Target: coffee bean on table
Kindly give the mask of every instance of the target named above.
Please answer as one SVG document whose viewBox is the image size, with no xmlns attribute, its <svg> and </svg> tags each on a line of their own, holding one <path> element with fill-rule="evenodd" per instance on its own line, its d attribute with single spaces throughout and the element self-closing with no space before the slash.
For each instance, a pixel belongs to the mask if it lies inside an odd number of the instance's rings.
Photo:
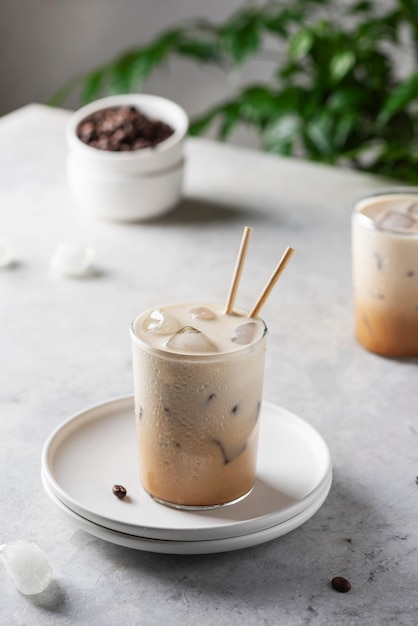
<svg viewBox="0 0 418 626">
<path fill-rule="evenodd" d="M 109 151 L 131 151 L 154 147 L 172 135 L 175 131 L 171 126 L 159 119 L 152 119 L 133 106 L 120 106 L 100 110 L 92 114 L 80 122 L 77 128 L 77 135 L 81 141 L 90 146 L 99 149 Z"/>
<path fill-rule="evenodd" d="M 333 588 L 337 591 L 341 593 L 345 593 L 351 590 L 351 583 L 345 578 L 340 576 L 336 576 L 331 580 L 331 584 Z"/>
</svg>

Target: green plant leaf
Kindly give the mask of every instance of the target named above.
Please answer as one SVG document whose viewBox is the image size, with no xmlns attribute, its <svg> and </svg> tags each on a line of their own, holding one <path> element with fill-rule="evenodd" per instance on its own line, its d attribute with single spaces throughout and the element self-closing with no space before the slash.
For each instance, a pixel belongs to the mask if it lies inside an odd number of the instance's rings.
<svg viewBox="0 0 418 626">
<path fill-rule="evenodd" d="M 332 137 L 333 149 L 335 153 L 339 152 L 343 153 L 349 139 L 350 135 L 357 127 L 359 119 L 358 113 L 354 112 L 350 112 L 335 121 Z"/>
<path fill-rule="evenodd" d="M 263 22 L 265 29 L 284 38 L 288 37 L 290 33 L 290 29 L 293 24 L 298 24 L 302 22 L 305 12 L 301 7 L 293 6 L 278 7 L 272 6 L 271 12 L 267 12 L 264 17 Z"/>
<path fill-rule="evenodd" d="M 254 9 L 247 9 L 239 12 L 230 19 L 219 31 L 220 45 L 230 56 L 233 64 L 239 65 L 243 63 L 250 55 L 255 53 L 260 48 L 261 40 L 260 31 L 262 27 L 262 21 L 258 10 Z"/>
<path fill-rule="evenodd" d="M 297 78 L 298 75 L 302 75 L 305 71 L 305 69 L 302 63 L 298 61 L 291 60 L 287 61 L 280 66 L 279 67 L 276 73 L 276 77 L 279 81 L 283 81 L 287 84 L 293 81 L 292 80 Z"/>
<path fill-rule="evenodd" d="M 361 1 L 356 3 L 353 7 L 349 7 L 348 9 L 349 13 L 354 14 L 364 13 L 368 13 L 372 12 L 373 8 L 373 4 L 369 1 L 367 0 L 363 0 Z"/>
<path fill-rule="evenodd" d="M 325 161 L 331 162 L 330 159 L 334 153 L 334 148 L 332 139 L 333 123 L 333 116 L 325 109 L 324 109 L 306 123 L 304 127 L 304 136 L 306 143 L 306 145 L 311 147 L 313 154 Z"/>
<path fill-rule="evenodd" d="M 399 3 L 406 18 L 413 27 L 416 33 L 418 26 L 418 0 L 398 0 Z"/>
<path fill-rule="evenodd" d="M 222 60 L 222 56 L 220 52 L 218 44 L 216 42 L 206 41 L 200 41 L 186 36 L 177 44 L 176 53 L 183 56 L 188 57 L 197 61 L 208 63 L 215 63 L 220 64 Z"/>
<path fill-rule="evenodd" d="M 313 34 L 310 29 L 303 29 L 298 32 L 290 39 L 288 47 L 289 53 L 291 59 L 296 60 L 303 58 L 310 50 L 313 44 L 314 39 Z"/>
<path fill-rule="evenodd" d="M 399 2 L 403 8 L 405 8 L 414 13 L 418 14 L 418 0 L 399 0 Z"/>
<path fill-rule="evenodd" d="M 222 118 L 220 128 L 218 134 L 218 138 L 222 140 L 226 140 L 232 133 L 240 121 L 240 103 L 233 102 L 222 108 L 221 115 Z"/>
<path fill-rule="evenodd" d="M 198 136 L 203 134 L 207 130 L 217 117 L 219 113 L 219 107 L 215 107 L 200 116 L 199 116 L 192 120 L 191 120 L 189 128 L 189 134 L 192 136 Z"/>
<path fill-rule="evenodd" d="M 397 87 L 390 95 L 384 103 L 378 120 L 382 123 L 386 123 L 398 112 L 414 101 L 418 99 L 418 72 L 415 72 Z"/>
<path fill-rule="evenodd" d="M 103 70 L 98 70 L 94 72 L 85 80 L 81 97 L 83 103 L 88 103 L 96 98 L 104 81 L 105 74 Z"/>
<path fill-rule="evenodd" d="M 347 85 L 338 85 L 338 87 L 332 91 L 326 101 L 326 106 L 330 109 L 338 113 L 343 116 L 349 111 L 359 111 L 367 99 L 368 95 L 361 86 L 354 83 Z"/>
<path fill-rule="evenodd" d="M 402 24 L 402 16 L 400 12 L 396 10 L 381 16 L 370 18 L 359 25 L 353 37 L 353 43 L 360 45 L 363 50 L 374 51 L 379 50 L 380 47 L 379 42 L 386 40 L 397 44 L 399 40 L 399 30 Z"/>
<path fill-rule="evenodd" d="M 129 92 L 130 90 L 130 86 L 133 81 L 133 70 L 136 62 L 142 53 L 135 51 L 128 52 L 118 58 L 108 69 L 106 78 L 109 92 L 115 94 Z"/>
<path fill-rule="evenodd" d="M 247 88 L 239 94 L 240 109 L 240 113 L 244 119 L 260 125 L 262 127 L 266 119 L 270 119 L 274 117 L 276 113 L 278 105 L 278 102 L 276 94 L 263 86 L 254 85 Z"/>
<path fill-rule="evenodd" d="M 356 61 L 355 53 L 351 50 L 339 50 L 332 57 L 330 63 L 330 77 L 333 82 L 340 82 L 354 66 Z"/>
<path fill-rule="evenodd" d="M 389 143 L 385 142 L 381 144 L 381 150 L 377 153 L 376 158 L 366 165 L 364 169 L 401 180 L 407 181 L 411 184 L 416 184 L 418 181 L 418 152 L 416 146 L 409 146 L 395 141 Z"/>
<path fill-rule="evenodd" d="M 274 153 L 289 156 L 292 154 L 293 147 L 300 130 L 301 122 L 299 116 L 295 113 L 287 113 L 276 119 L 267 126 L 262 135 L 262 145 L 265 150 Z"/>
<path fill-rule="evenodd" d="M 189 133 L 192 135 L 198 135 L 209 128 L 210 125 L 217 121 L 219 122 L 219 127 L 217 133 L 217 139 L 226 140 L 233 131 L 238 123 L 242 120 L 240 110 L 240 103 L 235 101 L 230 101 L 214 107 L 205 114 L 193 120 L 190 125 Z"/>
</svg>

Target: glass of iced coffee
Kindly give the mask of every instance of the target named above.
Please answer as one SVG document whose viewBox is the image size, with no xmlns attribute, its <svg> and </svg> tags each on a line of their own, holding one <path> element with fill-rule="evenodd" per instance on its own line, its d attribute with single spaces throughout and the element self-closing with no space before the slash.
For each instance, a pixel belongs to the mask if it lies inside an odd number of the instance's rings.
<svg viewBox="0 0 418 626">
<path fill-rule="evenodd" d="M 245 312 L 225 313 L 225 306 L 209 303 L 171 303 L 143 312 L 133 322 L 131 328 L 136 422 L 139 457 L 140 481 L 145 490 L 158 502 L 182 509 L 202 509 L 213 508 L 237 502 L 252 490 L 255 480 L 259 422 L 262 394 L 267 331 L 265 323 L 259 318 L 249 318 Z"/>
<path fill-rule="evenodd" d="M 372 352 L 389 357 L 418 357 L 418 189 L 408 188 L 382 191 L 363 198 L 355 206 L 352 223 L 352 256 L 356 336 L 359 343 Z"/>
</svg>

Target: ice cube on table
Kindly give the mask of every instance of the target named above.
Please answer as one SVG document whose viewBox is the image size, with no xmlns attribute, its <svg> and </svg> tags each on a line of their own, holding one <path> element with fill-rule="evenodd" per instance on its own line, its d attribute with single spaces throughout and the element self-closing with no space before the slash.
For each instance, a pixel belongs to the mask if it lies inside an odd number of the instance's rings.
<svg viewBox="0 0 418 626">
<path fill-rule="evenodd" d="M 411 231 L 412 232 L 418 231 L 418 220 L 411 215 L 395 212 L 386 212 L 380 219 L 376 220 L 376 224 L 379 229 L 392 231 L 399 232 Z"/>
<path fill-rule="evenodd" d="M 215 343 L 204 333 L 190 326 L 185 326 L 174 334 L 165 342 L 165 346 L 173 351 L 189 353 L 209 353 L 218 352 L 218 349 Z"/>
<path fill-rule="evenodd" d="M 143 326 L 146 332 L 160 334 L 172 334 L 177 332 L 180 328 L 180 324 L 176 318 L 169 312 L 161 308 L 152 311 L 144 321 Z"/>
<path fill-rule="evenodd" d="M 0 559 L 3 563 L 7 572 L 15 587 L 24 595 L 34 595 L 42 592 L 47 588 L 52 579 L 52 569 L 46 556 L 36 543 L 29 541 L 20 540 L 15 542 L 5 544 L 0 547 Z"/>
<path fill-rule="evenodd" d="M 0 239 L 0 267 L 6 267 L 12 264 L 14 257 L 14 253 L 12 245 L 7 241 L 3 239 Z"/>
<path fill-rule="evenodd" d="M 72 242 L 62 242 L 57 247 L 52 256 L 50 264 L 53 271 L 63 276 L 79 277 L 85 275 L 90 268 L 95 254 L 93 246 Z"/>
<path fill-rule="evenodd" d="M 195 319 L 212 320 L 216 319 L 216 315 L 213 311 L 206 307 L 196 307 L 190 310 L 190 312 L 191 316 Z"/>
<path fill-rule="evenodd" d="M 235 336 L 232 338 L 232 342 L 241 345 L 247 345 L 251 343 L 254 339 L 256 332 L 257 328 L 257 324 L 254 322 L 247 322 L 237 327 Z"/>
</svg>

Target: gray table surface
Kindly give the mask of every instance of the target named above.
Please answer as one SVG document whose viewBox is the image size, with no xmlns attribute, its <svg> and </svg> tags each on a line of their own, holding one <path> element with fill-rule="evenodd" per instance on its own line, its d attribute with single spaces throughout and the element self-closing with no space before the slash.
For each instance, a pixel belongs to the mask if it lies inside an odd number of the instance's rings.
<svg viewBox="0 0 418 626">
<path fill-rule="evenodd" d="M 0 119 L 0 236 L 15 244 L 17 263 L 0 271 L 0 541 L 33 540 L 46 552 L 54 571 L 54 581 L 45 593 L 31 598 L 18 593 L 0 566 L 0 624 L 181 625 L 255 624 L 316 625 L 414 625 L 418 623 L 418 484 L 418 378 L 417 363 L 385 359 L 364 351 L 353 339 L 350 257 L 350 214 L 353 201 L 365 192 L 389 185 L 386 181 L 355 172 L 277 157 L 201 139 L 188 140 L 184 199 L 176 210 L 153 222 L 127 225 L 92 221 L 74 208 L 66 188 L 64 131 L 69 112 L 32 104 Z M 128 327 L 133 316 L 148 306 L 171 300 L 226 300 L 242 230 L 247 224 L 255 228 L 236 304 L 249 309 L 288 244 L 297 251 L 262 312 L 270 330 L 264 398 L 292 411 L 314 426 L 330 447 L 334 470 L 333 486 L 325 504 L 307 523 L 281 538 L 252 548 L 218 554 L 186 556 L 147 553 L 113 545 L 72 526 L 45 495 L 40 478 L 40 455 L 45 439 L 54 428 L 72 414 L 98 402 L 132 393 L 131 363 Z M 82 280 L 57 278 L 49 269 L 50 258 L 60 240 L 90 243 L 96 248 L 95 273 Z M 353 583 L 350 593 L 338 594 L 329 583 L 336 574 L 347 577 Z"/>
</svg>

